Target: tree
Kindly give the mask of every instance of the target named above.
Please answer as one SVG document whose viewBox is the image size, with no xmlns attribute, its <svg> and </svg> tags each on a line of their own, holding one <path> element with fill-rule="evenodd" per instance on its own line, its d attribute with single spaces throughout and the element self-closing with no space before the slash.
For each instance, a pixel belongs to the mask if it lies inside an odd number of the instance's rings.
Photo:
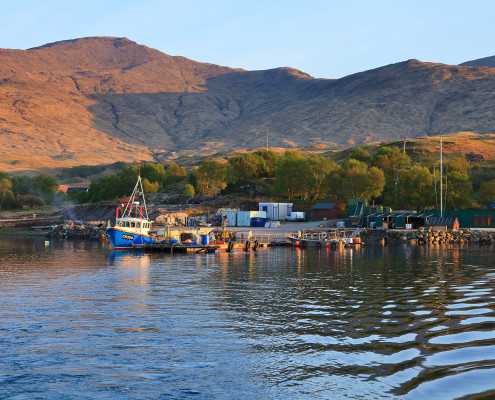
<svg viewBox="0 0 495 400">
<path fill-rule="evenodd" d="M 261 156 L 254 154 L 248 154 L 241 156 L 234 156 L 229 159 L 229 163 L 232 167 L 234 173 L 235 179 L 242 182 L 260 177 L 264 172 L 267 169 L 265 161 Z"/>
<path fill-rule="evenodd" d="M 167 180 L 167 183 L 171 183 L 179 181 L 183 179 L 187 174 L 185 168 L 173 162 L 171 162 L 168 167 L 167 170 L 166 176 Z"/>
<path fill-rule="evenodd" d="M 406 153 L 402 151 L 397 147 L 384 147 L 380 148 L 374 156 L 374 165 L 382 169 L 386 173 L 394 173 L 410 164 L 411 160 Z"/>
<path fill-rule="evenodd" d="M 166 177 L 166 173 L 163 164 L 155 164 L 145 163 L 141 168 L 141 177 L 148 179 L 149 182 L 153 183 L 157 182 L 159 185 L 165 182 Z"/>
<path fill-rule="evenodd" d="M 377 197 L 382 193 L 385 182 L 385 176 L 381 169 L 374 167 L 369 168 L 365 163 L 354 159 L 350 159 L 343 163 L 342 167 L 336 169 L 329 174 L 328 183 L 330 193 L 337 197 L 342 202 L 346 202 L 351 198 L 365 198 L 369 200 L 373 197 Z"/>
<path fill-rule="evenodd" d="M 26 176 L 16 176 L 11 179 L 12 185 L 12 191 L 13 191 L 15 195 L 20 194 L 30 194 L 35 186 L 33 178 Z"/>
<path fill-rule="evenodd" d="M 34 178 L 34 182 L 35 186 L 41 193 L 45 203 L 49 204 L 53 204 L 54 199 L 56 191 L 57 191 L 59 186 L 57 180 L 53 177 L 48 176 L 41 174 Z"/>
<path fill-rule="evenodd" d="M 12 191 L 17 196 L 18 194 L 25 195 L 29 194 L 42 197 L 46 203 L 51 204 L 53 203 L 58 186 L 57 180 L 53 177 L 41 174 L 33 178 L 26 176 L 18 176 L 12 178 Z"/>
<path fill-rule="evenodd" d="M 487 182 L 482 183 L 480 186 L 479 194 L 480 192 L 479 200 L 482 205 L 486 205 L 488 203 L 495 201 L 495 179 L 494 179 Z"/>
<path fill-rule="evenodd" d="M 147 178 L 144 178 L 142 182 L 143 186 L 143 191 L 146 193 L 157 193 L 159 188 L 159 182 L 155 182 L 151 183 Z"/>
<path fill-rule="evenodd" d="M 382 169 L 385 174 L 385 178 L 386 180 L 383 192 L 383 199 L 385 203 L 397 207 L 399 203 L 398 195 L 399 171 L 409 165 L 410 165 L 411 161 L 409 157 L 397 147 L 381 147 L 374 157 L 374 165 Z"/>
<path fill-rule="evenodd" d="M 337 170 L 338 166 L 327 157 L 313 156 L 315 157 L 308 157 L 302 164 L 304 178 L 303 182 L 304 190 L 304 195 L 303 199 L 308 200 L 308 199 L 317 200 L 325 197 L 328 191 L 328 188 L 326 184 L 329 174 Z"/>
<path fill-rule="evenodd" d="M 408 170 L 403 170 L 399 171 L 399 190 L 400 204 L 413 206 L 418 211 L 434 204 L 434 193 L 433 176 L 429 170 L 425 167 L 415 166 Z"/>
<path fill-rule="evenodd" d="M 271 150 L 265 149 L 261 149 L 253 153 L 260 157 L 264 160 L 263 169 L 261 173 L 260 177 L 274 177 L 276 169 L 277 161 L 279 157 L 279 154 Z"/>
<path fill-rule="evenodd" d="M 301 197 L 301 195 L 304 191 L 303 184 L 304 186 L 304 169 L 305 157 L 298 151 L 286 150 L 283 155 L 278 158 L 275 175 L 276 181 L 275 190 L 278 195 L 285 197 L 289 199 L 297 197 Z"/>
<path fill-rule="evenodd" d="M 449 206 L 453 208 L 463 208 L 470 207 L 472 204 L 471 194 L 472 196 L 472 186 L 468 172 L 469 168 L 468 164 L 464 157 L 462 156 L 447 163 L 445 168 L 446 174 L 444 181 L 445 207 Z"/>
<path fill-rule="evenodd" d="M 195 191 L 194 187 L 190 184 L 187 184 L 184 186 L 183 195 L 189 196 L 193 196 L 195 195 Z"/>
<path fill-rule="evenodd" d="M 219 194 L 221 190 L 225 189 L 228 183 L 233 182 L 233 174 L 232 167 L 227 163 L 222 163 L 217 160 L 207 160 L 194 171 L 196 182 L 196 191 L 201 195 L 209 195 L 214 196 Z"/>
<path fill-rule="evenodd" d="M 88 190 L 86 193 L 82 192 L 78 197 L 79 201 L 84 202 L 94 202 L 123 196 L 131 194 L 137 181 L 138 173 L 138 167 L 133 165 L 124 168 L 120 173 L 99 179 L 100 180 L 91 182 Z"/>
<path fill-rule="evenodd" d="M 367 164 L 371 162 L 372 158 L 369 152 L 365 150 L 360 147 L 355 147 L 357 148 L 354 148 L 352 153 L 350 157 L 349 158 L 355 159 L 359 161 L 367 163 Z"/>
<path fill-rule="evenodd" d="M 12 187 L 12 182 L 7 178 L 5 177 L 0 179 L 0 210 L 2 209 L 5 204 L 11 203 L 14 197 L 14 195 L 11 189 Z"/>
</svg>

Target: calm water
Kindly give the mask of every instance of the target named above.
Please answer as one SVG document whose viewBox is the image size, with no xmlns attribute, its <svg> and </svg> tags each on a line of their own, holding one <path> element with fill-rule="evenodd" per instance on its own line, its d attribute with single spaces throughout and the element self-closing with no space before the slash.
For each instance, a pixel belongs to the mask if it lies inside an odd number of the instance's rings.
<svg viewBox="0 0 495 400">
<path fill-rule="evenodd" d="M 100 244 L 81 242 L 59 242 L 45 247 L 43 240 L 26 240 L 0 238 L 0 398 L 79 398 L 308 399 L 451 399 L 483 394 L 480 398 L 495 398 L 495 275 L 494 258 L 495 246 L 451 249 L 416 247 L 374 247 L 339 252 L 280 248 L 248 254 L 180 255 L 117 253 Z"/>
</svg>

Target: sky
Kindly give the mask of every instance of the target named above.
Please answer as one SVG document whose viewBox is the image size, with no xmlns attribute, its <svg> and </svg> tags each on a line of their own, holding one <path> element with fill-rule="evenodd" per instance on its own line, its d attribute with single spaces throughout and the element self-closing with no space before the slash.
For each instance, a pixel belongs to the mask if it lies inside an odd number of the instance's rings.
<svg viewBox="0 0 495 400">
<path fill-rule="evenodd" d="M 411 59 L 449 64 L 454 64 L 495 55 L 495 27 L 492 19 L 495 14 L 495 0 L 263 0 L 133 0 L 78 0 L 17 0 L 5 2 L 2 7 L 0 30 L 0 48 L 26 49 L 57 41 L 92 36 L 124 37 L 170 55 L 183 56 L 196 61 L 249 70 L 258 70 L 282 67 L 296 68 L 316 78 L 338 78 L 359 72 Z"/>
</svg>

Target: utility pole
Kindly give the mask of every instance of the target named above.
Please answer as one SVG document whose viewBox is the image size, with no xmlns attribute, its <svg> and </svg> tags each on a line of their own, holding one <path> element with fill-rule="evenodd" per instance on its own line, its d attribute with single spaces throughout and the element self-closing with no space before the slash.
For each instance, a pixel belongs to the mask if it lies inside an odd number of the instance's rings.
<svg viewBox="0 0 495 400">
<path fill-rule="evenodd" d="M 443 169 L 442 150 L 442 139 L 440 139 L 440 217 L 444 216 L 443 215 Z"/>
<path fill-rule="evenodd" d="M 269 146 L 268 145 L 268 127 L 267 129 L 266 144 L 266 149 L 267 151 Z"/>
</svg>

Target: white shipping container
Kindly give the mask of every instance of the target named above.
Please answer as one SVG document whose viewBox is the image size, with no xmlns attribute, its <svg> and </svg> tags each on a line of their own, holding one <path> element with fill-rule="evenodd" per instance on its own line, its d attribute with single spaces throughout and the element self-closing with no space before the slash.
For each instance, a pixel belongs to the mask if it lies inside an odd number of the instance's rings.
<svg viewBox="0 0 495 400">
<path fill-rule="evenodd" d="M 250 226 L 250 212 L 248 211 L 238 211 L 237 214 L 237 226 L 242 227 L 246 227 Z"/>
<path fill-rule="evenodd" d="M 235 211 L 222 211 L 222 218 L 227 217 L 225 225 L 229 227 L 235 227 L 236 225 L 236 216 L 237 212 Z"/>
<path fill-rule="evenodd" d="M 251 218 L 266 218 L 266 212 L 262 211 L 238 211 L 237 214 L 237 226 L 242 227 L 246 227 L 250 226 L 251 222 Z"/>
</svg>

